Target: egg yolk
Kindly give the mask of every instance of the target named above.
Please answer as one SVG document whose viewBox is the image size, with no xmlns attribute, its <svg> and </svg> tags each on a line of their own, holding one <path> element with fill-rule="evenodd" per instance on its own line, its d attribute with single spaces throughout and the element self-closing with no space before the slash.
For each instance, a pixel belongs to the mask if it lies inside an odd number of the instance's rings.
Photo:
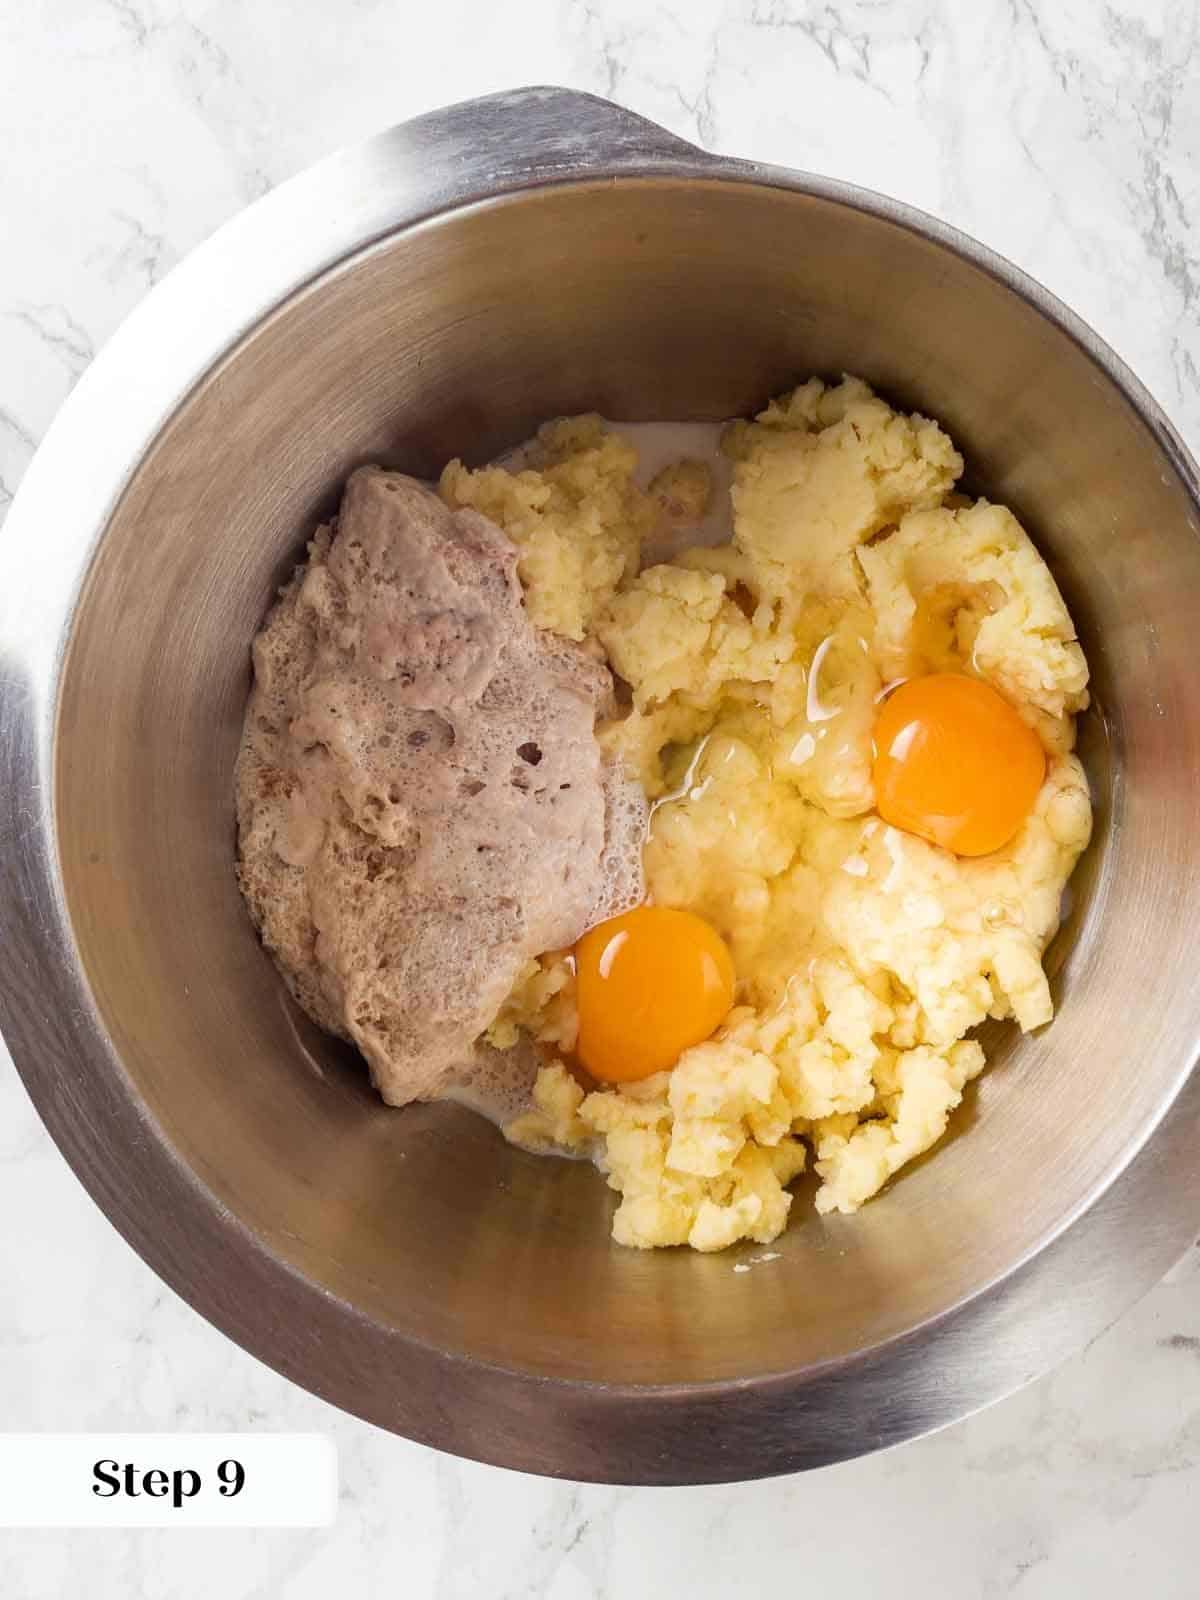
<svg viewBox="0 0 1200 1600">
<path fill-rule="evenodd" d="M 656 906 L 642 906 L 598 925 L 585 934 L 575 948 L 579 1029 L 577 1053 L 584 1066 L 597 1078 L 610 1083 L 634 1081 L 674 1066 L 682 1051 L 709 1038 L 733 1005 L 734 967 L 726 944 L 707 922 L 686 911 Z"/>
<path fill-rule="evenodd" d="M 1035 803 L 1045 775 L 1045 754 L 1037 736 L 994 688 L 979 679 L 947 673 L 923 676 L 902 684 L 884 702 L 875 726 L 874 784 L 878 811 L 883 820 L 964 857 L 982 856 L 1000 848 L 1015 835 Z"/>
</svg>

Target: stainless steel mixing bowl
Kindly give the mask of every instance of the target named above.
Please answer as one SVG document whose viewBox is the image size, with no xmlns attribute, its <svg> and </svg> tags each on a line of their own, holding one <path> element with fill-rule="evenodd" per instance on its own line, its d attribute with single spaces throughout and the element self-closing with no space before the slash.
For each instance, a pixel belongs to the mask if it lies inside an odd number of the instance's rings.
<svg viewBox="0 0 1200 1600">
<path fill-rule="evenodd" d="M 0 588 L 3 880 L 0 1019 L 31 1096 L 80 1179 L 137 1250 L 207 1318 L 288 1376 L 377 1424 L 471 1457 L 581 1479 L 675 1483 L 765 1475 L 860 1453 L 947 1422 L 1026 1381 L 1100 1329 L 1179 1256 L 1199 1219 L 1196 928 L 1200 922 L 1200 694 L 1195 665 L 1200 583 L 1197 469 L 1147 393 L 1093 334 L 1033 282 L 971 241 L 901 206 L 827 180 L 707 155 L 601 100 L 536 89 L 462 105 L 409 123 L 298 178 L 239 216 L 153 292 L 85 376 L 35 459 L 7 523 Z M 733 1256 L 626 1252 L 608 1242 L 610 1198 L 593 1169 L 510 1150 L 489 1125 L 454 1107 L 384 1108 L 357 1063 L 297 1016 L 247 923 L 232 874 L 231 771 L 248 682 L 248 646 L 276 584 L 350 468 L 369 458 L 430 475 L 454 452 L 485 459 L 552 414 L 593 407 L 616 417 L 717 418 L 748 411 L 804 374 L 845 370 L 945 422 L 968 456 L 975 484 L 1023 515 L 1058 574 L 1086 642 L 1097 695 L 1082 741 L 1097 795 L 1097 831 L 1056 956 L 1059 1016 L 1037 1037 L 995 1030 L 992 1066 L 941 1149 L 855 1218 L 817 1218 L 802 1198 L 775 1260 L 735 1274 Z"/>
</svg>

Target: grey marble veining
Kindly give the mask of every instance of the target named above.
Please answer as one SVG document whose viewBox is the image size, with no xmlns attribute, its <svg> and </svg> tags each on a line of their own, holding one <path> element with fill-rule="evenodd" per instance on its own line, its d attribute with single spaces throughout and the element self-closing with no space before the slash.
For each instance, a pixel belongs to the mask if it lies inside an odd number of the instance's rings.
<svg viewBox="0 0 1200 1600">
<path fill-rule="evenodd" d="M 64 0 L 3 7 L 0 23 L 0 519 L 52 415 L 110 330 L 171 265 L 236 209 L 337 145 L 444 102 L 524 82 L 561 82 L 613 96 L 703 146 L 834 174 L 927 207 L 999 249 L 1054 289 L 1107 337 L 1161 399 L 1194 449 L 1200 448 L 1200 16 L 1197 0 L 894 0 L 514 0 L 508 7 L 454 0 L 419 9 L 402 1 Z M 326 1533 L 0 1533 L 0 1587 L 21 1600 L 88 1592 L 99 1600 L 290 1600 L 407 1595 L 449 1600 L 635 1600 L 835 1586 L 842 1600 L 887 1594 L 1043 1600 L 1137 1592 L 1165 1600 L 1198 1594 L 1190 1529 L 1200 1470 L 1200 1251 L 1115 1328 L 1050 1379 L 938 1437 L 808 1477 L 701 1490 L 625 1490 L 550 1483 L 444 1458 L 351 1421 L 287 1384 L 204 1325 L 143 1267 L 93 1207 L 48 1141 L 4 1059 L 0 1099 L 0 1417 L 7 1429 L 322 1429 L 336 1437 L 342 1457 L 343 1514 Z"/>
</svg>

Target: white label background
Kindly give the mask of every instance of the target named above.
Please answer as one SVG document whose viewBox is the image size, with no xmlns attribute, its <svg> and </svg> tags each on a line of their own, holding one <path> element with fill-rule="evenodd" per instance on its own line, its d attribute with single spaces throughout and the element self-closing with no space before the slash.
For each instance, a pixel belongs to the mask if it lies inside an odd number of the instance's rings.
<svg viewBox="0 0 1200 1600">
<path fill-rule="evenodd" d="M 331 1525 L 337 1517 L 338 1463 L 333 1441 L 321 1435 L 275 1434 L 90 1434 L 0 1434 L 0 1527 L 201 1527 L 302 1527 Z M 200 1490 L 176 1507 L 170 1482 L 164 1497 L 150 1497 L 139 1484 L 137 1496 L 113 1492 L 93 1474 L 96 1462 L 116 1463 L 123 1486 L 125 1465 L 132 1462 L 140 1475 L 153 1468 L 171 1474 L 190 1470 L 200 1478 Z M 238 1461 L 244 1470 L 244 1485 L 237 1495 L 221 1494 L 218 1467 L 224 1461 Z M 106 1489 L 104 1496 L 92 1492 L 94 1485 Z"/>
</svg>

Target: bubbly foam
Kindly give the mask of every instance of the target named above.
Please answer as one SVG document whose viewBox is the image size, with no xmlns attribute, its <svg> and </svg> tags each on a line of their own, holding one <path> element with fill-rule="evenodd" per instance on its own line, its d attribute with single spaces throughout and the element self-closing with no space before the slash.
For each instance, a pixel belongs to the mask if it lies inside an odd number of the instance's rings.
<svg viewBox="0 0 1200 1600">
<path fill-rule="evenodd" d="M 468 1071 L 445 1086 L 441 1097 L 463 1105 L 502 1128 L 531 1110 L 533 1105 L 532 1092 L 540 1061 L 533 1043 L 524 1038 L 510 1049 L 501 1051 L 480 1043 L 476 1048 Z"/>
<path fill-rule="evenodd" d="M 513 546 L 493 524 L 472 511 L 453 512 L 417 481 L 369 467 L 352 474 L 335 526 L 321 528 L 254 645 L 255 674 L 237 770 L 240 879 L 252 916 L 302 1007 L 321 1024 L 357 1043 L 385 1100 L 437 1097 L 468 1069 L 499 1080 L 525 1069 L 491 1062 L 475 1044 L 529 958 L 573 943 L 588 925 L 640 899 L 645 803 L 602 755 L 594 737 L 596 717 L 613 709 L 611 675 L 583 649 L 535 630 L 524 614 Z M 492 1098 L 510 1104 L 516 1091 L 507 1086 Z"/>
</svg>

